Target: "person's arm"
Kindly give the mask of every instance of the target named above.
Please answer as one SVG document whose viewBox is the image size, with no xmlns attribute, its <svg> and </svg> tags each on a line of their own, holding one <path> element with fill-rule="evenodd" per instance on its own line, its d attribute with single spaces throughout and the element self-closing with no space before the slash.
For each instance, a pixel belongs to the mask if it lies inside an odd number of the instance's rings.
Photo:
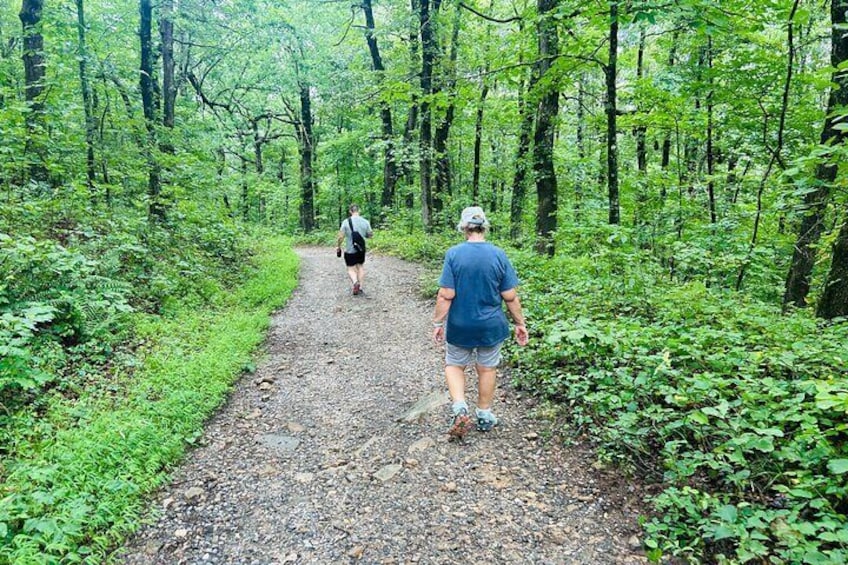
<svg viewBox="0 0 848 565">
<path fill-rule="evenodd" d="M 341 245 L 345 238 L 345 233 L 343 229 L 340 229 L 337 235 L 337 248 L 341 249 Z"/>
<path fill-rule="evenodd" d="M 440 287 L 437 295 L 435 309 L 433 316 L 433 339 L 435 343 L 439 344 L 443 342 L 445 337 L 445 321 L 452 302 L 456 294 L 455 289 L 443 287 Z"/>
<path fill-rule="evenodd" d="M 516 289 L 514 288 L 500 293 L 515 324 L 515 337 L 518 344 L 522 346 L 526 345 L 529 340 L 529 334 L 526 327 L 526 321 L 523 314 L 520 302 Z"/>
</svg>

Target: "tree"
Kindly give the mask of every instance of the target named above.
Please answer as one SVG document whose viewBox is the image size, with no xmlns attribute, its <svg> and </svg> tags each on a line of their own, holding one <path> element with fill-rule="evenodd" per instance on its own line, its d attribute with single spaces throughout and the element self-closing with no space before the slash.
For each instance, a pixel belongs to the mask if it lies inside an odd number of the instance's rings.
<svg viewBox="0 0 848 565">
<path fill-rule="evenodd" d="M 824 215 L 831 187 L 836 178 L 839 164 L 828 155 L 816 167 L 815 178 L 816 182 L 812 190 L 805 194 L 802 206 L 804 213 L 798 232 L 790 268 L 785 285 L 784 304 L 805 308 L 810 287 L 810 281 L 816 257 L 816 245 L 820 239 L 824 226 Z M 841 126 L 842 114 L 840 109 L 848 107 L 848 71 L 841 67 L 848 59 L 848 38 L 844 31 L 848 9 L 848 0 L 831 0 L 831 65 L 833 69 L 832 81 L 834 85 L 831 89 L 827 104 L 827 115 L 820 141 L 821 145 L 830 148 L 844 143 L 845 133 Z"/>
<path fill-rule="evenodd" d="M 534 170 L 536 177 L 537 204 L 536 231 L 538 239 L 537 250 L 553 256 L 555 249 L 553 235 L 557 228 L 558 197 L 557 181 L 553 158 L 556 122 L 559 106 L 560 93 L 550 70 L 559 53 L 556 20 L 552 17 L 557 7 L 558 0 L 538 0 L 537 7 L 539 15 L 538 32 L 539 59 L 536 65 L 537 86 L 543 88 L 536 114 L 536 127 L 534 135 Z"/>
<path fill-rule="evenodd" d="M 826 319 L 832 319 L 838 317 L 848 317 L 848 218 L 845 218 L 833 246 L 831 267 L 824 284 L 824 289 L 816 311 L 817 316 Z"/>
<path fill-rule="evenodd" d="M 434 15 L 430 10 L 430 0 L 418 0 L 422 61 L 420 77 L 421 92 L 423 97 L 420 106 L 420 132 L 419 139 L 420 193 L 421 215 L 425 230 L 429 231 L 432 226 L 433 195 L 432 186 L 432 115 L 431 100 L 433 92 L 433 71 L 437 48 L 432 20 Z"/>
<path fill-rule="evenodd" d="M 44 114 L 44 104 L 41 98 L 44 91 L 45 61 L 43 36 L 41 32 L 41 24 L 43 5 L 43 0 L 23 0 L 19 16 L 23 29 L 23 53 L 22 57 L 25 76 L 25 99 L 29 110 L 26 117 L 27 138 L 25 152 L 31 162 L 28 168 L 29 175 L 33 180 L 44 182 L 49 178 L 45 164 L 45 158 L 41 143 L 37 138 L 42 134 Z"/>
<path fill-rule="evenodd" d="M 383 188 L 381 196 L 381 206 L 384 210 L 392 206 L 394 199 L 398 173 L 394 147 L 393 132 L 393 124 L 391 108 L 387 101 L 380 100 L 381 128 L 382 139 L 384 146 Z M 363 0 L 362 5 L 366 21 L 366 40 L 371 58 L 373 69 L 379 76 L 379 83 L 381 85 L 385 69 L 375 34 L 375 24 L 371 0 Z"/>
<path fill-rule="evenodd" d="M 148 204 L 148 214 L 151 221 L 160 221 L 164 219 L 165 212 L 161 197 L 161 167 L 156 154 L 157 150 L 155 85 L 156 79 L 153 62 L 154 56 L 152 41 L 152 29 L 153 17 L 151 0 L 140 0 L 140 26 L 139 30 L 140 44 L 140 88 L 147 133 L 147 142 L 145 148 L 148 167 L 148 186 L 147 190 Z"/>
<path fill-rule="evenodd" d="M 92 90 L 89 77 L 88 66 L 88 53 L 86 41 L 86 30 L 84 0 L 76 0 L 77 16 L 78 42 L 79 75 L 83 104 L 85 128 L 86 150 L 86 175 L 89 191 L 94 192 L 96 179 L 95 146 L 96 125 L 93 110 Z"/>
<path fill-rule="evenodd" d="M 619 5 L 618 0 L 612 0 L 609 4 L 610 11 L 609 18 L 609 32 L 608 36 L 609 48 L 608 63 L 604 66 L 606 86 L 606 98 L 605 107 L 607 119 L 607 179 L 609 214 L 609 224 L 620 224 L 620 214 L 618 164 L 617 117 L 618 112 L 617 101 L 618 42 L 619 24 Z"/>
</svg>

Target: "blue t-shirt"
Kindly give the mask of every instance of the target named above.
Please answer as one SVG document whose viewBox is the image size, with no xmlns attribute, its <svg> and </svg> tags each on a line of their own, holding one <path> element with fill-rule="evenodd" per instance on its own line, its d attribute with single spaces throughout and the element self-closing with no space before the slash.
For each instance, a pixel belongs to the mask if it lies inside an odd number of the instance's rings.
<svg viewBox="0 0 848 565">
<path fill-rule="evenodd" d="M 509 337 L 509 327 L 503 308 L 502 292 L 515 288 L 519 282 L 513 267 L 503 250 L 487 242 L 464 242 L 449 249 L 446 254 L 439 286 L 454 289 L 456 293 L 449 310 L 446 327 L 446 341 L 450 344 L 466 348 L 495 346 Z"/>
</svg>

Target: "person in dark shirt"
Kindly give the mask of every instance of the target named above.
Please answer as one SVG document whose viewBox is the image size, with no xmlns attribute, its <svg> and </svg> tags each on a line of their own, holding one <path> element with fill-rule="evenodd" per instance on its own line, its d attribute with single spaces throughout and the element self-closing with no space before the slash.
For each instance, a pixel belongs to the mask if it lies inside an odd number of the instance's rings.
<svg viewBox="0 0 848 565">
<path fill-rule="evenodd" d="M 478 399 L 475 413 L 477 430 L 489 431 L 499 422 L 491 410 L 496 383 L 496 371 L 500 361 L 500 351 L 503 343 L 510 334 L 509 324 L 503 308 L 504 302 L 515 325 L 515 339 L 520 346 L 526 345 L 529 337 L 516 288 L 519 281 L 512 265 L 503 250 L 485 240 L 489 224 L 481 207 L 468 207 L 463 210 L 458 228 L 466 236 L 466 241 L 449 249 L 445 256 L 433 318 L 433 339 L 438 344 L 445 344 L 446 381 L 452 401 L 453 416 L 449 434 L 452 439 L 462 439 L 472 423 L 465 397 L 465 368 L 473 362 L 478 376 Z"/>
</svg>

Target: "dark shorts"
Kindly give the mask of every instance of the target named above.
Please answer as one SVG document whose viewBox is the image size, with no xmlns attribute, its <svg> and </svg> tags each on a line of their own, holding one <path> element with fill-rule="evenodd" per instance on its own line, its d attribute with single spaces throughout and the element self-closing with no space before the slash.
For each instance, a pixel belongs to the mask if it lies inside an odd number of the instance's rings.
<svg viewBox="0 0 848 565">
<path fill-rule="evenodd" d="M 360 264 L 364 264 L 365 260 L 365 251 L 361 252 L 350 253 L 344 252 L 344 259 L 346 266 L 351 267 Z"/>
</svg>

